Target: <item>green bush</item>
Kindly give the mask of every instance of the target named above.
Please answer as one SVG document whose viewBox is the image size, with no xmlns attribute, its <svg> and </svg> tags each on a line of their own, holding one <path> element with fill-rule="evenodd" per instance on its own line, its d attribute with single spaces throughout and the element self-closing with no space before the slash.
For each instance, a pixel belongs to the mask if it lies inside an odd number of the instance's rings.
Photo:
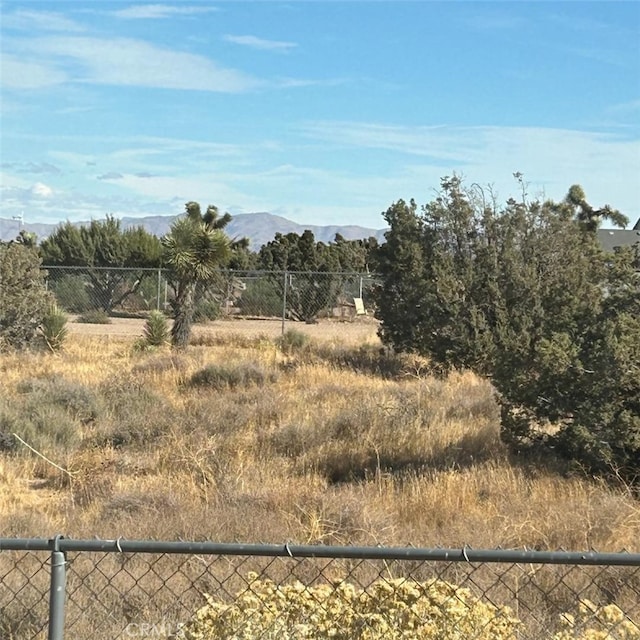
<svg viewBox="0 0 640 640">
<path fill-rule="evenodd" d="M 265 372 L 265 370 L 256 364 L 226 365 L 211 364 L 192 375 L 187 384 L 193 387 L 206 387 L 219 390 L 230 388 L 254 386 L 263 386 L 266 382 L 275 380 L 275 374 Z"/>
<path fill-rule="evenodd" d="M 511 198 L 502 209 L 486 207 L 474 191 L 465 190 L 457 177 L 443 179 L 441 193 L 419 213 L 415 203 L 397 202 L 384 215 L 391 228 L 377 255 L 382 281 L 376 293 L 381 339 L 398 351 L 424 354 L 439 368 L 469 368 L 491 379 L 501 402 L 503 439 L 517 452 L 542 449 L 562 456 L 584 470 L 633 483 L 640 483 L 640 315 L 639 252 L 627 250 L 607 255 L 600 247 L 596 233 L 599 222 L 605 217 L 620 225 L 625 217 L 608 206 L 596 210 L 587 203 L 581 187 L 573 185 L 563 203 L 516 202 Z"/>
<path fill-rule="evenodd" d="M 310 343 L 310 337 L 305 333 L 295 329 L 289 329 L 284 332 L 284 334 L 276 339 L 277 346 L 284 352 L 290 354 L 301 351 Z"/>
<path fill-rule="evenodd" d="M 237 305 L 243 315 L 266 317 L 281 317 L 283 310 L 283 298 L 276 286 L 273 282 L 267 279 L 258 278 L 246 281 L 246 288 L 242 293 Z"/>
<path fill-rule="evenodd" d="M 106 311 L 99 309 L 92 309 L 80 315 L 76 318 L 76 322 L 90 324 L 111 324 L 111 319 Z"/>
<path fill-rule="evenodd" d="M 45 278 L 46 274 L 40 268 L 40 259 L 35 249 L 16 243 L 0 244 L 0 348 L 12 348 L 19 349 L 31 346 L 38 343 L 38 330 L 53 302 L 53 296 L 46 290 Z"/>
<path fill-rule="evenodd" d="M 83 313 L 92 310 L 92 305 L 91 297 L 87 289 L 87 283 L 86 278 L 81 275 L 66 275 L 58 276 L 57 270 L 51 270 L 49 281 L 50 289 L 55 296 L 58 306 L 70 313 L 77 314 Z"/>
<path fill-rule="evenodd" d="M 213 321 L 219 318 L 221 313 L 221 307 L 219 301 L 208 299 L 203 299 L 196 303 L 194 308 L 193 319 L 194 322 L 205 323 L 203 322 Z"/>
<path fill-rule="evenodd" d="M 102 446 L 106 444 L 116 447 L 125 446 L 149 446 L 175 425 L 175 414 L 170 405 L 160 396 L 147 387 L 141 379 L 133 375 L 120 375 L 106 380 L 98 388 L 106 412 L 95 437 L 96 444 Z"/>
</svg>

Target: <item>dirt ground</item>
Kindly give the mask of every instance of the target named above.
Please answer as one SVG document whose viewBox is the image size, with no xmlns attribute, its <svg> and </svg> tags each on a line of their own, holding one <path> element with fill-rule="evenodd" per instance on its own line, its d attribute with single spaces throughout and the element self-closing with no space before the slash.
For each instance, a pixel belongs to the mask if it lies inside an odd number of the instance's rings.
<svg viewBox="0 0 640 640">
<path fill-rule="evenodd" d="M 284 328 L 298 330 L 316 339 L 331 340 L 339 340 L 352 343 L 377 342 L 378 322 L 372 318 L 359 318 L 352 321 L 340 321 L 322 320 L 315 324 L 287 321 Z M 206 334 L 222 335 L 229 334 L 240 334 L 248 336 L 263 335 L 274 338 L 282 334 L 282 320 L 224 319 L 202 324 L 194 324 L 193 335 Z M 91 324 L 75 322 L 73 317 L 67 325 L 70 333 L 79 335 L 135 337 L 143 334 L 144 319 L 134 318 L 111 318 L 111 324 Z"/>
</svg>

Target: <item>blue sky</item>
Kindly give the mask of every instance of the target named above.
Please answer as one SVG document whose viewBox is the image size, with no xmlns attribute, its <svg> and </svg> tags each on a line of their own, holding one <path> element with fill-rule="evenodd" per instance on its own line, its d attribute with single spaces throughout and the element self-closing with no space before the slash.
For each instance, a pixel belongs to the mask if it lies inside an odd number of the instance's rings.
<svg viewBox="0 0 640 640">
<path fill-rule="evenodd" d="M 523 172 L 531 195 L 561 199 L 571 184 L 581 183 L 593 205 L 612 204 L 635 222 L 640 216 L 640 2 L 303 2 L 196 2 L 188 0 L 160 3 L 47 0 L 0 3 L 1 66 L 0 218 L 23 214 L 28 222 L 51 222 L 119 216 L 180 214 L 189 199 L 215 204 L 233 214 L 266 211 L 306 224 L 358 224 L 378 229 L 385 225 L 380 213 L 398 198 L 429 202 L 442 176 L 460 173 L 469 183 L 490 184 L 501 201 L 518 192 L 512 173 Z"/>
</svg>

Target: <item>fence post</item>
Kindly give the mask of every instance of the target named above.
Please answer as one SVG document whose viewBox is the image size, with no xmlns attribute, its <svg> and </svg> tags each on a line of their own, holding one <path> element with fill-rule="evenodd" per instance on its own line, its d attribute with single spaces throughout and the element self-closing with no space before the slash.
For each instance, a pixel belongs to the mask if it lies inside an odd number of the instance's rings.
<svg viewBox="0 0 640 640">
<path fill-rule="evenodd" d="M 64 536 L 58 535 L 53 540 L 53 549 L 51 555 L 51 571 L 49 601 L 49 617 L 48 640 L 64 640 L 65 601 L 66 583 L 66 558 L 65 553 L 59 550 L 59 540 Z"/>
<path fill-rule="evenodd" d="M 162 270 L 160 266 L 158 269 L 157 291 L 157 306 L 156 310 L 160 312 L 161 294 L 161 272 Z"/>
<path fill-rule="evenodd" d="M 287 305 L 287 284 L 288 274 L 286 270 L 284 271 L 283 288 L 283 297 L 282 320 L 282 325 L 281 332 L 283 336 L 285 332 L 286 309 Z"/>
</svg>

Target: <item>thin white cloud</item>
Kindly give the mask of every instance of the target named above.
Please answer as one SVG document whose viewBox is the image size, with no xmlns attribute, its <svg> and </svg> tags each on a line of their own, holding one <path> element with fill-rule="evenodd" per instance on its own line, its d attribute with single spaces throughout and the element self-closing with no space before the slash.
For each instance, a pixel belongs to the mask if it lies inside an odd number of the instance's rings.
<svg viewBox="0 0 640 640">
<path fill-rule="evenodd" d="M 36 182 L 31 188 L 31 192 L 34 197 L 41 198 L 51 198 L 54 194 L 54 190 L 49 186 L 40 182 Z"/>
<path fill-rule="evenodd" d="M 33 183 L 13 174 L 3 184 L 15 187 L 4 191 L 0 200 L 1 217 L 10 217 L 23 208 L 38 217 L 86 219 L 112 212 L 124 215 L 178 214 L 187 200 L 214 202 L 223 209 L 237 212 L 274 211 L 304 224 L 322 218 L 323 223 L 349 223 L 378 228 L 384 226 L 380 213 L 398 198 L 416 198 L 420 203 L 431 200 L 442 176 L 460 173 L 470 182 L 494 185 L 499 202 L 519 193 L 511 173 L 523 171 L 531 197 L 563 198 L 570 184 L 582 183 L 590 201 L 597 205 L 612 204 L 635 221 L 639 217 L 640 185 L 636 179 L 640 162 L 640 141 L 628 137 L 572 130 L 518 127 L 413 127 L 351 122 L 314 122 L 301 129 L 311 144 L 334 152 L 339 161 L 326 167 L 295 163 L 302 150 L 299 138 L 292 147 L 269 148 L 267 144 L 239 145 L 145 136 L 114 141 L 104 138 L 100 157 L 54 151 L 46 156 L 66 173 L 69 169 L 86 178 L 71 193 L 64 190 L 65 181 L 49 174 L 45 182 L 55 191 L 51 197 L 38 197 L 33 191 Z M 52 136 L 61 147 L 74 141 L 67 136 Z M 96 181 L 97 174 L 104 177 L 118 173 L 122 179 Z M 100 168 L 86 166 L 88 161 Z M 102 140 L 98 135 L 89 142 Z"/>
<path fill-rule="evenodd" d="M 18 10 L 11 13 L 6 13 L 2 18 L 2 24 L 4 28 L 11 29 L 28 30 L 31 34 L 35 31 L 81 32 L 85 30 L 84 26 L 58 13 L 45 11 L 27 10 Z"/>
<path fill-rule="evenodd" d="M 64 83 L 68 78 L 65 72 L 51 64 L 45 62 L 25 60 L 9 54 L 2 54 L 0 65 L 0 84 L 3 89 L 26 90 L 38 89 L 55 86 Z"/>
<path fill-rule="evenodd" d="M 81 66 L 82 70 L 74 81 L 110 85 L 136 86 L 229 93 L 243 92 L 260 86 L 260 81 L 238 70 L 223 67 L 203 56 L 158 47 L 144 41 L 126 38 L 106 39 L 83 37 L 52 37 L 31 40 L 22 44 L 25 49 L 48 59 L 54 58 L 60 61 L 71 61 Z"/>
<path fill-rule="evenodd" d="M 297 43 L 285 41 L 279 41 L 260 38 L 252 35 L 225 35 L 224 40 L 231 43 L 256 49 L 261 50 L 276 51 L 285 52 L 297 47 Z"/>
<path fill-rule="evenodd" d="M 615 104 L 610 106 L 607 110 L 609 113 L 620 114 L 633 114 L 640 111 L 640 99 L 636 99 L 622 103 Z"/>
<path fill-rule="evenodd" d="M 188 6 L 183 5 L 181 6 L 161 4 L 146 4 L 144 5 L 134 5 L 112 12 L 115 17 L 126 19 L 164 19 L 181 15 L 185 16 L 213 12 L 219 10 L 214 7 L 196 6 L 192 5 Z"/>
<path fill-rule="evenodd" d="M 640 166 L 640 139 L 627 136 L 571 130 L 534 127 L 413 127 L 345 122 L 317 122 L 306 126 L 304 130 L 307 135 L 348 152 L 349 147 L 361 150 L 378 149 L 425 160 L 417 167 L 423 178 L 408 180 L 411 184 L 437 186 L 439 176 L 448 175 L 455 171 L 463 173 L 473 181 L 484 184 L 495 182 L 502 193 L 513 193 L 512 172 L 521 171 L 530 182 L 532 195 L 542 194 L 557 199 L 562 198 L 570 184 L 582 183 L 590 200 L 599 204 L 608 203 L 619 208 L 633 219 L 639 216 L 640 188 L 637 177 Z M 398 167 L 398 159 L 390 160 L 391 166 Z M 420 197 L 415 190 L 409 196 Z M 405 196 L 400 193 L 393 198 Z"/>
</svg>

